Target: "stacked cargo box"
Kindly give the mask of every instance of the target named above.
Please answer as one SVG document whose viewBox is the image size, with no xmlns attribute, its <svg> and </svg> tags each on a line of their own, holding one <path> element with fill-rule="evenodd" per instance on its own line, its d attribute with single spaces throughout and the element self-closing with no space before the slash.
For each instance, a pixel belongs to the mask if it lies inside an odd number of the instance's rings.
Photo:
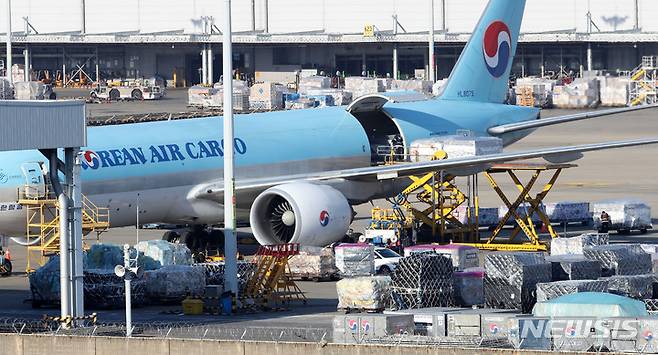
<svg viewBox="0 0 658 355">
<path fill-rule="evenodd" d="M 602 106 L 613 107 L 623 107 L 628 105 L 629 101 L 629 91 L 630 79 L 627 77 L 599 77 L 600 87 L 600 98 Z"/>
<path fill-rule="evenodd" d="M 379 80 L 375 78 L 361 77 L 345 77 L 345 89 L 352 93 L 354 99 L 364 95 L 380 93 L 386 91 L 386 82 Z"/>
<path fill-rule="evenodd" d="M 485 258 L 485 272 L 484 285 L 486 306 L 492 308 L 518 309 L 525 313 L 530 312 L 536 301 L 535 291 L 537 283 L 550 282 L 552 275 L 551 264 L 545 261 L 543 253 L 503 252 L 488 254 Z"/>
<path fill-rule="evenodd" d="M 284 86 L 273 82 L 265 82 L 263 83 L 255 83 L 250 89 L 249 101 L 251 109 L 274 110 L 281 109 L 284 107 L 283 96 L 283 92 L 286 90 Z"/>
<path fill-rule="evenodd" d="M 601 265 L 599 261 L 595 260 L 589 260 L 581 255 L 551 255 L 545 259 L 552 264 L 552 277 L 553 281 L 570 280 L 587 280 L 598 279 L 601 275 Z"/>
<path fill-rule="evenodd" d="M 374 246 L 369 244 L 353 243 L 344 243 L 335 247 L 335 256 L 336 266 L 343 278 L 336 285 L 339 303 L 338 308 L 344 310 L 355 310 L 382 311 L 390 302 L 390 289 L 391 279 L 387 276 L 371 276 L 375 273 L 374 254 Z"/>
<path fill-rule="evenodd" d="M 611 200 L 602 202 L 592 203 L 592 208 L 594 227 L 599 229 L 601 225 L 600 215 L 605 211 L 610 217 L 611 224 L 608 228 L 612 229 L 625 231 L 636 230 L 645 231 L 652 228 L 651 217 L 651 208 L 645 203 L 640 201 L 620 200 Z"/>
<path fill-rule="evenodd" d="M 495 154 L 502 153 L 502 140 L 494 137 L 479 137 L 466 134 L 440 136 L 424 139 L 416 140 L 411 143 L 410 150 L 410 156 L 412 161 L 417 162 L 429 161 L 433 159 L 435 152 L 440 151 L 447 153 L 449 159 L 457 158 Z"/>
<path fill-rule="evenodd" d="M 541 302 L 556 298 L 564 295 L 582 292 L 607 292 L 608 284 L 605 280 L 568 280 L 564 281 L 557 281 L 545 283 L 537 283 L 537 301 Z"/>
<path fill-rule="evenodd" d="M 453 281 L 453 265 L 451 260 L 445 256 L 432 253 L 417 253 L 400 260 L 392 275 L 392 295 L 394 307 L 398 309 L 433 307 L 444 307 L 453 305 L 454 300 Z"/>
<path fill-rule="evenodd" d="M 291 275 L 296 278 L 329 279 L 337 276 L 338 270 L 336 267 L 335 258 L 331 248 L 312 247 L 308 246 L 302 246 L 299 254 L 291 257 L 288 262 Z"/>
<path fill-rule="evenodd" d="M 599 81 L 595 79 L 583 78 L 577 78 L 571 84 L 560 86 L 555 86 L 553 92 L 553 106 L 560 108 L 589 108 L 596 107 L 599 102 Z"/>
<path fill-rule="evenodd" d="M 639 245 L 625 244 L 610 245 L 588 246 L 583 248 L 583 255 L 590 260 L 596 260 L 601 263 L 603 276 L 622 275 L 638 275 L 650 273 L 652 269 L 652 265 L 651 256 L 642 250 Z"/>
</svg>

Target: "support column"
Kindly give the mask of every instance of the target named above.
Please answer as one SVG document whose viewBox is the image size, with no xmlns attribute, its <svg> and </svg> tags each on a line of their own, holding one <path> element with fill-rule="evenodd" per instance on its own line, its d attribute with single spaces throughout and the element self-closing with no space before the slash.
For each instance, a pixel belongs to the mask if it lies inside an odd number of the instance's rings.
<svg viewBox="0 0 658 355">
<path fill-rule="evenodd" d="M 429 68 L 428 75 L 428 80 L 434 82 L 436 81 L 435 70 L 435 66 L 434 43 L 434 0 L 429 0 L 430 4 L 430 16 L 429 39 L 429 52 L 428 57 L 429 61 L 428 64 Z"/>
<path fill-rule="evenodd" d="M 202 85 L 206 85 L 208 81 L 207 78 L 208 71 L 207 70 L 207 57 L 206 44 L 203 44 L 201 53 L 202 59 L 201 61 L 202 65 L 202 72 L 201 83 Z"/>
<path fill-rule="evenodd" d="M 80 0 L 81 2 L 81 18 L 80 31 L 82 35 L 86 34 L 86 0 Z"/>
<path fill-rule="evenodd" d="M 99 83 L 100 83 L 100 75 L 99 64 L 98 47 L 96 47 L 95 54 L 95 72 L 96 82 Z"/>
<path fill-rule="evenodd" d="M 7 4 L 6 31 L 7 35 L 6 36 L 6 60 L 5 64 L 7 80 L 11 83 L 9 84 L 13 83 L 11 72 L 12 62 L 12 35 L 11 30 L 12 32 L 11 21 L 11 0 L 6 0 Z"/>
<path fill-rule="evenodd" d="M 591 43 L 588 43 L 587 52 L 587 70 L 589 71 L 593 70 L 592 65 L 592 48 Z"/>
<path fill-rule="evenodd" d="M 207 44 L 207 54 L 208 70 L 207 68 L 208 74 L 207 73 L 208 78 L 208 85 L 212 86 L 214 83 L 213 61 L 213 56 L 212 45 L 211 43 Z"/>
<path fill-rule="evenodd" d="M 393 49 L 393 78 L 397 80 L 399 78 L 398 71 L 399 73 L 398 64 L 398 45 L 396 44 L 394 44 Z"/>
<path fill-rule="evenodd" d="M 254 32 L 256 31 L 256 13 L 255 9 L 256 7 L 255 0 L 251 0 L 251 31 Z"/>
<path fill-rule="evenodd" d="M 70 199 L 69 210 L 69 251 L 70 278 L 71 316 L 78 317 L 84 316 L 83 265 L 82 219 L 82 200 L 80 176 L 80 163 L 78 155 L 80 149 L 70 148 L 65 149 L 66 181 L 69 199 Z"/>
<path fill-rule="evenodd" d="M 263 15 L 264 19 L 264 27 L 263 29 L 265 34 L 269 33 L 269 2 L 268 0 L 264 0 L 264 11 Z"/>
<path fill-rule="evenodd" d="M 24 68 L 25 66 L 24 75 L 24 81 L 30 81 L 31 63 L 31 59 L 30 54 L 29 47 L 30 46 L 26 45 L 23 52 L 24 58 Z"/>
</svg>

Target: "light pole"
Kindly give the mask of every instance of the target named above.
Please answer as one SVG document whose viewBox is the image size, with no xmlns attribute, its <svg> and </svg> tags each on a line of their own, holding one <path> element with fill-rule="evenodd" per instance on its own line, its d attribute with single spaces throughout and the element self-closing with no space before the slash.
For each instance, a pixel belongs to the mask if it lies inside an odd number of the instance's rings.
<svg viewBox="0 0 658 355">
<path fill-rule="evenodd" d="M 131 280 L 135 278 L 139 278 L 143 275 L 143 270 L 137 266 L 137 256 L 133 259 L 130 258 L 130 246 L 126 243 L 123 247 L 124 253 L 124 265 L 116 265 L 114 271 L 117 276 L 124 279 L 125 295 L 126 332 L 126 336 L 129 337 L 132 335 L 132 323 L 131 300 Z"/>
<path fill-rule="evenodd" d="M 5 65 L 6 77 L 10 84 L 13 84 L 13 79 L 11 74 L 12 60 L 12 35 L 11 30 L 12 32 L 11 25 L 11 0 L 7 0 L 7 21 L 6 26 L 7 24 L 6 47 L 6 55 L 7 57 Z"/>
<path fill-rule="evenodd" d="M 430 17 L 429 40 L 429 74 L 428 78 L 433 84 L 436 80 L 435 73 L 434 37 L 434 0 L 430 0 Z"/>
<path fill-rule="evenodd" d="M 235 233 L 236 225 L 235 209 L 236 207 L 235 190 L 234 169 L 234 137 L 232 97 L 232 54 L 231 21 L 231 0 L 225 0 L 225 21 L 223 35 L 223 89 L 224 87 L 223 113 L 224 186 L 224 219 L 225 259 L 224 289 L 233 293 L 236 298 L 238 295 L 237 264 L 237 242 Z"/>
</svg>

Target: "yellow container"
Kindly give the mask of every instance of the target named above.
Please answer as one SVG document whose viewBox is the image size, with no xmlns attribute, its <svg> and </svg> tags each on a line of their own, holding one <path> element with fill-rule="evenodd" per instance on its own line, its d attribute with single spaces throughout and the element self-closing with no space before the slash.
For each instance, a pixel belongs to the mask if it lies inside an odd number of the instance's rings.
<svg viewBox="0 0 658 355">
<path fill-rule="evenodd" d="M 186 315 L 199 315 L 203 314 L 203 301 L 199 299 L 194 299 L 189 297 L 182 301 L 183 313 Z"/>
</svg>

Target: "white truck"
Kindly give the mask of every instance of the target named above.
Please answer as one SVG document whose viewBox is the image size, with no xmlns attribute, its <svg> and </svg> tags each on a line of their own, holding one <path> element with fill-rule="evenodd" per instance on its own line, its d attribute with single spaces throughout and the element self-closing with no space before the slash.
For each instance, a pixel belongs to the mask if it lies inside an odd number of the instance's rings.
<svg viewBox="0 0 658 355">
<path fill-rule="evenodd" d="M 143 80 L 124 80 L 98 84 L 91 91 L 89 95 L 91 99 L 100 99 L 114 101 L 123 99 L 142 100 L 158 100 L 165 96 L 165 87 L 164 80 L 156 78 Z"/>
</svg>

